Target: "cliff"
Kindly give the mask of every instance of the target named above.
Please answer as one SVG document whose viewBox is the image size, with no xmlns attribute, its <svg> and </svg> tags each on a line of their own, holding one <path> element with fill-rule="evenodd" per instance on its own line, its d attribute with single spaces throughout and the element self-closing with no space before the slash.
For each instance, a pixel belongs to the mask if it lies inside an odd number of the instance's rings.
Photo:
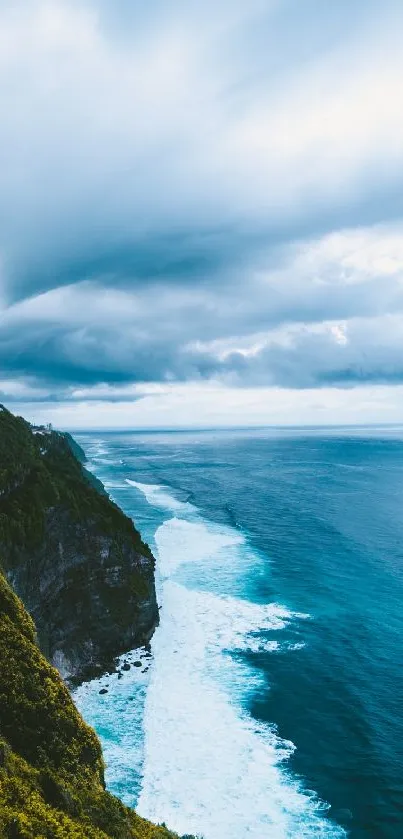
<svg viewBox="0 0 403 839">
<path fill-rule="evenodd" d="M 0 405 L 0 568 L 36 622 L 39 647 L 67 681 L 73 684 L 111 669 L 116 656 L 149 640 L 158 621 L 158 611 L 154 583 L 154 560 L 150 550 L 142 541 L 131 520 L 110 500 L 101 484 L 84 468 L 85 454 L 69 435 L 42 428 L 33 428 L 24 419 L 14 416 Z"/>
<path fill-rule="evenodd" d="M 0 575 L 0 839 L 175 839 L 174 834 L 163 827 L 158 827 L 142 819 L 104 790 L 103 763 L 100 745 L 94 732 L 82 720 L 71 699 L 67 688 L 56 670 L 46 660 L 36 645 L 34 623 L 1 574 Z"/>
</svg>

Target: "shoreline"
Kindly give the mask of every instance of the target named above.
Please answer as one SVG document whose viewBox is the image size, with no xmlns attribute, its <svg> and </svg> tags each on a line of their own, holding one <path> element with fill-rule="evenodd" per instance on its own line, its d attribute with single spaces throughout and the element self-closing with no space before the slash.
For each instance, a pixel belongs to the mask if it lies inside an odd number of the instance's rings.
<svg viewBox="0 0 403 839">
<path fill-rule="evenodd" d="M 228 655 L 225 648 L 246 652 L 260 649 L 270 655 L 281 642 L 282 627 L 304 616 L 294 616 L 281 606 L 251 602 L 228 594 L 228 571 L 239 589 L 245 552 L 250 550 L 243 531 L 208 520 L 197 507 L 177 500 L 168 486 L 135 481 L 126 477 L 126 468 L 110 464 L 114 472 L 121 470 L 121 489 L 128 483 L 135 495 L 117 492 L 116 497 L 142 527 L 135 499 L 142 496 L 146 499 L 149 528 L 154 509 L 159 523 L 155 532 L 156 584 L 162 619 L 152 641 L 153 661 L 149 679 L 145 684 L 143 731 L 133 745 L 137 752 L 144 749 L 142 759 L 134 757 L 141 769 L 137 806 L 141 815 L 158 820 L 162 815 L 169 826 L 180 833 L 200 832 L 208 839 L 239 839 L 248 829 L 252 838 L 261 839 L 262 827 L 268 817 L 267 787 L 284 797 L 284 815 L 275 809 L 272 815 L 278 836 L 283 836 L 281 824 L 284 819 L 293 821 L 302 807 L 306 830 L 317 830 L 321 821 L 322 836 L 342 838 L 345 832 L 324 816 L 324 805 L 312 798 L 287 768 L 287 761 L 294 747 L 273 735 L 272 729 L 247 714 L 248 697 L 258 686 L 253 669 Z M 251 754 L 266 754 L 266 769 L 263 778 L 257 777 L 248 791 L 232 774 L 242 764 L 244 748 Z M 214 591 L 199 587 L 196 582 L 200 573 L 219 587 Z M 126 735 L 116 719 L 115 735 L 124 749 Z M 229 795 L 231 799 L 232 817 L 221 813 L 222 803 Z M 119 769 L 114 763 L 114 790 L 121 789 Z M 196 589 L 186 587 L 182 578 L 186 568 L 186 578 L 196 583 Z M 115 762 L 117 744 L 105 748 Z M 247 763 L 246 776 L 255 772 L 254 765 Z M 170 797 L 171 784 L 175 789 L 175 807 Z M 256 553 L 253 557 L 253 565 L 258 568 L 260 560 Z M 204 797 L 201 791 L 208 778 L 208 792 Z M 202 705 L 204 709 L 202 719 L 196 710 Z M 250 800 L 247 810 L 239 802 Z M 130 802 L 129 789 L 124 793 Z M 209 754 L 207 765 L 203 756 Z M 236 787 L 237 798 L 232 799 Z"/>
</svg>

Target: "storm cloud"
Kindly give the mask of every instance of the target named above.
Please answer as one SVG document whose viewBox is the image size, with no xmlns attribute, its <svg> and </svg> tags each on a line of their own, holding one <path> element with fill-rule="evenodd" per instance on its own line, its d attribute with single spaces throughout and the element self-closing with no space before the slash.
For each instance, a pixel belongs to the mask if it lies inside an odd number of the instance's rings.
<svg viewBox="0 0 403 839">
<path fill-rule="evenodd" d="M 0 7 L 0 380 L 7 399 L 75 400 L 77 392 L 100 394 L 108 401 L 141 385 L 216 382 L 227 388 L 325 388 L 403 382 L 403 58 L 399 36 L 403 22 L 401 3 L 360 0 L 325 5 L 319 0 L 286 0 L 204 3 L 110 3 L 94 0 L 22 0 Z"/>
</svg>

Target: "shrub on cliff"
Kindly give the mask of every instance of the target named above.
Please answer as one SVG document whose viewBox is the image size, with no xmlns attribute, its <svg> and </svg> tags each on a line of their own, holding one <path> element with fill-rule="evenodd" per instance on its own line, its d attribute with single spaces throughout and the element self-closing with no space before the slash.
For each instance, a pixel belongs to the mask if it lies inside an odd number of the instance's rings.
<svg viewBox="0 0 403 839">
<path fill-rule="evenodd" d="M 12 563 L 18 553 L 18 547 L 35 546 L 42 540 L 48 508 L 55 506 L 68 510 L 70 516 L 78 523 L 90 518 L 95 519 L 101 531 L 107 535 L 118 530 L 130 538 L 136 550 L 146 556 L 152 556 L 149 547 L 143 543 L 131 520 L 110 499 L 105 492 L 100 491 L 101 484 L 93 479 L 82 465 L 84 453 L 70 436 L 52 430 L 31 427 L 23 418 L 15 416 L 0 405 L 0 545 L 4 546 L 3 561 Z"/>
<path fill-rule="evenodd" d="M 93 730 L 83 721 L 58 673 L 44 658 L 35 643 L 35 626 L 20 601 L 0 573 L 0 836 L 5 839 L 174 839 L 174 835 L 164 827 L 158 827 L 141 818 L 104 790 L 102 753 L 99 742 Z"/>
<path fill-rule="evenodd" d="M 84 467 L 85 454 L 70 436 L 48 428 L 34 427 L 0 406 L 0 567 L 35 619 L 39 645 L 49 660 L 58 665 L 71 682 L 91 677 L 112 668 L 115 657 L 135 646 L 147 643 L 158 621 L 158 614 L 154 578 L 154 558 L 133 523 L 108 496 L 102 485 Z"/>
</svg>

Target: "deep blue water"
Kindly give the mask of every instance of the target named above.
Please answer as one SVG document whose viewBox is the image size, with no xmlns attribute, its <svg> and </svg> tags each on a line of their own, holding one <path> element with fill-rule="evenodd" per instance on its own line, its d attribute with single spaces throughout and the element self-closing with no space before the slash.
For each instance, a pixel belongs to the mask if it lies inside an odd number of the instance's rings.
<svg viewBox="0 0 403 839">
<path fill-rule="evenodd" d="M 199 831 L 207 839 L 299 839 L 314 836 L 359 839 L 402 839 L 403 828 L 403 434 L 398 431 L 327 431 L 262 431 L 81 434 L 76 436 L 116 502 L 132 517 L 157 554 L 161 625 L 155 637 L 150 671 L 109 683 L 109 694 L 100 698 L 97 684 L 82 689 L 76 700 L 102 737 L 109 766 L 109 787 L 142 812 L 183 832 Z"/>
</svg>

